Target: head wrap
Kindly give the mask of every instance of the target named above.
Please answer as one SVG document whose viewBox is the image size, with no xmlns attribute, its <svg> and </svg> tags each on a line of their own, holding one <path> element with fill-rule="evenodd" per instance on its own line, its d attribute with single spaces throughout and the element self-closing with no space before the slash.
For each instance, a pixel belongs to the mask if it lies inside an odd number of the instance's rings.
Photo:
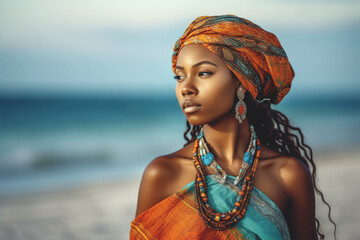
<svg viewBox="0 0 360 240">
<path fill-rule="evenodd" d="M 275 35 L 265 30 L 248 20 L 232 15 L 222 15 L 218 16 L 201 16 L 196 18 L 188 27 L 184 33 L 177 41 L 173 49 L 172 62 L 172 68 L 175 73 L 178 54 L 183 47 L 189 44 L 201 44 L 215 54 L 219 56 L 240 81 L 246 89 L 250 92 L 254 99 L 261 100 L 265 98 L 270 98 L 272 103 L 278 104 L 290 90 L 292 80 L 294 76 L 294 72 L 289 62 L 286 54 L 280 43 Z"/>
</svg>

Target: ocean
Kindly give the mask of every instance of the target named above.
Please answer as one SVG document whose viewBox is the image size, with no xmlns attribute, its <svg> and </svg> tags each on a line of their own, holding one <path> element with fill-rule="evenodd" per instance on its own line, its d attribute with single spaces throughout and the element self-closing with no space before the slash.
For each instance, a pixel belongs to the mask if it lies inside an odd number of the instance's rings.
<svg viewBox="0 0 360 240">
<path fill-rule="evenodd" d="M 146 97 L 139 99 L 117 97 L 0 97 L 0 196 L 64 188 L 94 182 L 139 177 L 148 163 L 154 158 L 177 150 L 185 143 L 183 136 L 185 129 L 185 118 L 179 106 L 175 97 Z M 318 98 L 311 98 L 305 97 L 284 101 L 275 108 L 286 114 L 290 119 L 292 124 L 301 128 L 305 136 L 305 142 L 309 144 L 315 152 L 338 151 L 345 151 L 360 147 L 360 98 L 345 96 L 341 98 L 326 97 Z"/>
</svg>

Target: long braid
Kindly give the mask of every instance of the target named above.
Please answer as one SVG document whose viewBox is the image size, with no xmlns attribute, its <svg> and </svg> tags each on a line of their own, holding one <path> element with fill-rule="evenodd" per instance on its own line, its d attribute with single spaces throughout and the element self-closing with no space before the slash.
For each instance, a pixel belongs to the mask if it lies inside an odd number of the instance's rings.
<svg viewBox="0 0 360 240">
<path fill-rule="evenodd" d="M 313 159 L 313 152 L 310 146 L 304 142 L 304 136 L 300 128 L 292 126 L 288 118 L 284 114 L 277 110 L 271 108 L 270 102 L 266 102 L 260 103 L 252 99 L 252 98 L 247 91 L 244 100 L 247 106 L 247 117 L 250 123 L 254 125 L 257 135 L 260 139 L 261 143 L 273 150 L 296 158 L 302 162 L 309 168 L 310 164 L 313 185 L 316 193 L 320 196 L 322 201 L 328 208 L 328 217 L 330 221 L 334 226 L 334 236 L 336 240 L 336 225 L 331 216 L 331 207 L 325 199 L 323 194 L 318 187 L 316 183 L 316 166 Z M 184 137 L 187 142 L 183 145 L 186 146 L 195 140 L 200 131 L 201 126 L 192 126 L 187 120 L 186 123 L 187 128 L 184 133 Z M 316 229 L 320 239 L 324 239 L 325 235 L 320 231 L 320 221 L 316 217 Z M 187 137 L 190 132 L 191 138 Z"/>
</svg>

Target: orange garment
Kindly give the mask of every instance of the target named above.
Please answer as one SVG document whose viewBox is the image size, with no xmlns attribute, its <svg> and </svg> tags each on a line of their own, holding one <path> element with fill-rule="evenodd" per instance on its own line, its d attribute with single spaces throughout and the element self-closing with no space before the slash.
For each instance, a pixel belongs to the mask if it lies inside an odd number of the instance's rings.
<svg viewBox="0 0 360 240">
<path fill-rule="evenodd" d="M 290 236 L 285 218 L 277 205 L 273 201 L 257 188 L 253 187 L 251 196 L 245 216 L 228 229 L 217 231 L 208 227 L 202 219 L 198 211 L 196 197 L 194 181 L 192 181 L 174 194 L 170 196 L 141 213 L 131 223 L 130 240 L 141 240 L 148 239 L 167 240 L 190 239 L 198 240 L 207 239 L 215 240 L 234 239 L 290 240 Z M 238 186 L 233 184 L 235 177 L 229 175 L 225 183 L 220 185 L 222 178 L 215 175 L 207 175 L 206 180 L 208 184 L 208 193 L 210 205 L 219 212 L 225 212 L 232 209 L 236 198 L 241 190 Z"/>
<path fill-rule="evenodd" d="M 226 65 L 231 70 L 253 97 L 259 100 L 266 98 L 270 98 L 273 104 L 278 104 L 290 90 L 292 80 L 294 76 L 294 72 L 289 62 L 286 54 L 280 43 L 275 35 L 265 30 L 248 20 L 232 15 L 222 15 L 218 16 L 202 16 L 195 19 L 188 27 L 183 35 L 179 38 L 174 47 L 174 51 L 172 57 L 172 68 L 175 72 L 178 54 L 185 45 L 192 44 L 201 44 L 217 55 L 221 57 Z"/>
<path fill-rule="evenodd" d="M 130 240 L 140 240 L 149 239 L 153 240 L 158 239 L 170 240 L 174 239 L 207 239 L 228 240 L 245 239 L 241 231 L 235 228 L 227 229 L 222 231 L 218 231 L 208 228 L 201 218 L 197 210 L 195 195 L 191 193 L 185 188 L 160 202 L 153 207 L 147 210 L 135 218 L 131 223 Z"/>
</svg>

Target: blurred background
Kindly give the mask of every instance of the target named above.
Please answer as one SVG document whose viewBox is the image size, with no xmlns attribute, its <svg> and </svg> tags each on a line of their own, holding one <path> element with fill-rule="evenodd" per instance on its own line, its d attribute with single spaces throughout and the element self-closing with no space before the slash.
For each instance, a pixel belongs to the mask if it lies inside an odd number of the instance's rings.
<svg viewBox="0 0 360 240">
<path fill-rule="evenodd" d="M 319 184 L 333 208 L 334 219 L 339 225 L 338 235 L 343 239 L 356 239 L 360 232 L 355 226 L 360 225 L 360 220 L 351 208 L 360 198 L 352 188 L 359 172 L 360 122 L 360 80 L 358 76 L 360 48 L 360 0 L 334 1 L 319 0 L 313 1 L 264 1 L 252 0 L 194 1 L 186 0 L 179 2 L 160 0 L 147 1 L 81 0 L 44 1 L 0 0 L 0 239 L 127 239 L 130 223 L 134 216 L 139 182 L 145 166 L 155 157 L 175 151 L 184 144 L 185 119 L 176 100 L 174 89 L 175 83 L 170 63 L 173 44 L 198 15 L 234 14 L 248 19 L 267 30 L 276 34 L 287 53 L 296 75 L 289 95 L 275 108 L 286 114 L 294 125 L 302 128 L 306 141 L 314 149 L 314 158 L 319 170 Z M 326 217 L 326 208 L 319 202 L 318 215 L 323 221 L 323 230 L 330 236 L 332 228 Z"/>
</svg>

